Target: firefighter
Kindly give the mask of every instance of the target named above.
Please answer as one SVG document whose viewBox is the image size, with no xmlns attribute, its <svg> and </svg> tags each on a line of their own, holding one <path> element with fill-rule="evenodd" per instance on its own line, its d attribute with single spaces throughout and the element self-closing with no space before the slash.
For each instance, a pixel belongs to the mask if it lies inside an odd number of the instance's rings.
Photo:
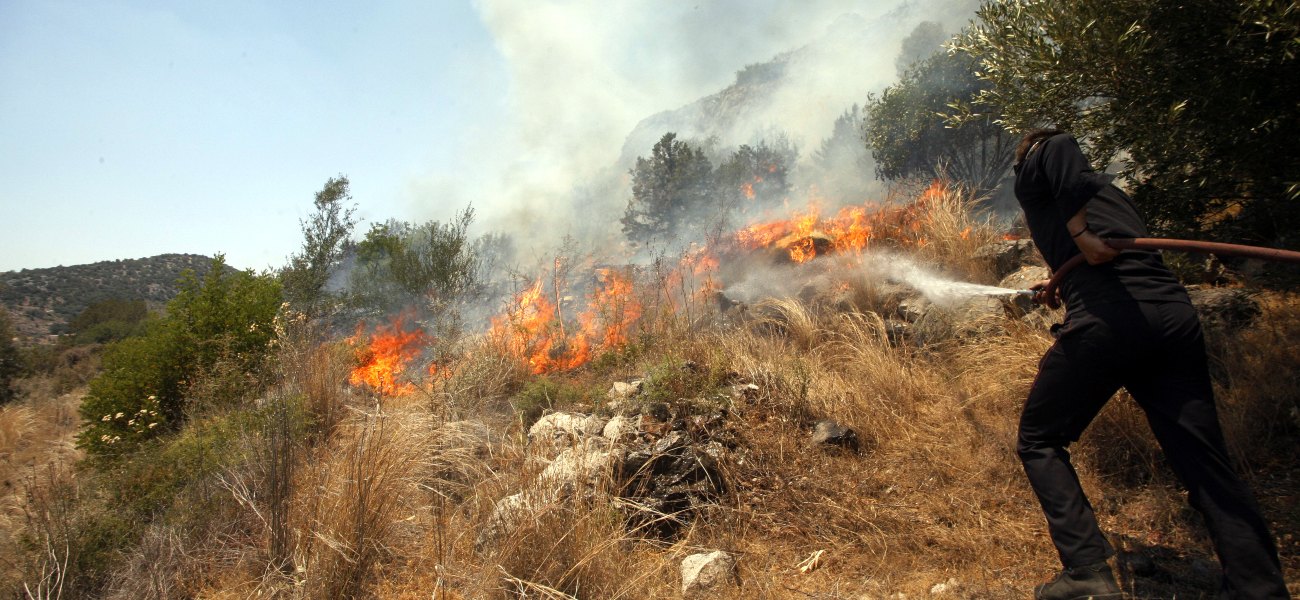
<svg viewBox="0 0 1300 600">
<path fill-rule="evenodd" d="M 1036 587 L 1035 598 L 1046 600 L 1122 598 L 1107 559 L 1115 552 L 1102 533 L 1069 459 L 1068 445 L 1076 441 L 1112 395 L 1123 386 L 1143 410 L 1170 466 L 1188 491 L 1190 504 L 1203 514 L 1223 570 L 1221 598 L 1289 598 L 1274 542 L 1254 499 L 1231 465 L 1217 416 L 1199 320 L 1187 294 L 1156 251 L 1112 250 L 1102 239 L 1147 237 L 1145 226 L 1128 195 L 1110 183 L 1111 176 L 1092 171 L 1075 138 L 1057 130 L 1036 130 L 1025 135 L 1015 153 L 1015 192 L 1035 245 L 1053 271 L 1080 252 L 1088 262 L 1067 275 L 1058 291 L 1067 308 L 1063 324 L 1052 327 L 1055 343 L 1044 355 L 1020 417 L 1017 450 L 1030 483 L 1039 500 L 1064 569 L 1054 580 Z M 1035 286 L 1041 298 L 1046 281 Z"/>
</svg>

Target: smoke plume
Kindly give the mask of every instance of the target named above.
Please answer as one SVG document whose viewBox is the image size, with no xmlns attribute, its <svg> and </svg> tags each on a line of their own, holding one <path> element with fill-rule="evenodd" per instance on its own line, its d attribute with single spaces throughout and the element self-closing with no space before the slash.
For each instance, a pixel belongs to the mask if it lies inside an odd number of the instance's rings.
<svg viewBox="0 0 1300 600">
<path fill-rule="evenodd" d="M 622 243 L 618 221 L 630 196 L 627 172 L 636 156 L 648 156 L 653 142 L 669 130 L 701 143 L 710 137 L 725 149 L 782 135 L 798 148 L 804 162 L 831 133 L 838 116 L 895 80 L 901 41 L 921 21 L 937 21 L 953 33 L 973 15 L 970 1 L 875 2 L 867 0 L 835 0 L 811 3 L 776 0 L 729 0 L 708 3 L 608 2 L 565 0 L 479 0 L 475 6 L 509 67 L 509 119 L 466 151 L 480 155 L 488 164 L 474 183 L 449 184 L 447 176 L 431 178 L 447 211 L 447 199 L 473 201 L 481 216 L 480 226 L 513 234 L 521 251 L 544 252 L 566 233 L 610 249 Z M 747 89 L 736 76 L 747 67 L 780 64 L 780 76 L 759 88 Z M 708 115 L 707 103 L 731 102 Z"/>
</svg>

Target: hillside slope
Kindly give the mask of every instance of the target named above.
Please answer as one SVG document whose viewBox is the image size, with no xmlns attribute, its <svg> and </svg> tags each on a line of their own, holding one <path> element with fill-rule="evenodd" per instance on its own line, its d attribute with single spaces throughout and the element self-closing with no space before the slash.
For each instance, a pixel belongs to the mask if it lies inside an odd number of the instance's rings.
<svg viewBox="0 0 1300 600">
<path fill-rule="evenodd" d="M 91 304 L 108 299 L 144 300 L 154 307 L 160 306 L 175 296 L 178 290 L 177 281 L 185 270 L 191 270 L 201 277 L 206 273 L 212 261 L 211 257 L 192 254 L 164 254 L 151 257 L 103 261 L 90 264 L 0 272 L 0 304 L 10 311 L 18 335 L 32 341 L 61 333 L 67 322 Z"/>
</svg>

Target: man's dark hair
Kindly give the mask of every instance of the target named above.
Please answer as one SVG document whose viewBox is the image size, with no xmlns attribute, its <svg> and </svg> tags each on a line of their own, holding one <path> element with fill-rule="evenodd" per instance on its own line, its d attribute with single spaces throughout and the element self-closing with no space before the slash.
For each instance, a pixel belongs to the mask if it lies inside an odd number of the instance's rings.
<svg viewBox="0 0 1300 600">
<path fill-rule="evenodd" d="M 1018 145 L 1015 154 L 1014 165 L 1019 166 L 1024 160 L 1026 156 L 1035 143 L 1037 142 L 1065 132 L 1057 129 L 1034 129 L 1025 133 Z"/>
</svg>

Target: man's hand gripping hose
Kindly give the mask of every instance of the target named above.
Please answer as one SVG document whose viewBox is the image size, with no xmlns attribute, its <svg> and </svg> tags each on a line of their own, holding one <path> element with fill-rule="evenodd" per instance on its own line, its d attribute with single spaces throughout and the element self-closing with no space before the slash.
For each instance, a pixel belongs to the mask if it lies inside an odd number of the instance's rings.
<svg viewBox="0 0 1300 600">
<path fill-rule="evenodd" d="M 1104 240 L 1107 246 L 1116 250 L 1165 250 L 1197 252 L 1281 262 L 1300 263 L 1300 252 L 1263 247 L 1191 240 L 1153 238 L 1113 238 Z M 1075 268 L 1087 260 L 1083 254 L 1079 254 L 1067 261 L 1052 275 L 1051 279 L 1034 285 L 1023 293 L 1031 293 L 1034 302 L 1054 309 L 1060 307 L 1059 287 L 1064 278 Z"/>
</svg>

